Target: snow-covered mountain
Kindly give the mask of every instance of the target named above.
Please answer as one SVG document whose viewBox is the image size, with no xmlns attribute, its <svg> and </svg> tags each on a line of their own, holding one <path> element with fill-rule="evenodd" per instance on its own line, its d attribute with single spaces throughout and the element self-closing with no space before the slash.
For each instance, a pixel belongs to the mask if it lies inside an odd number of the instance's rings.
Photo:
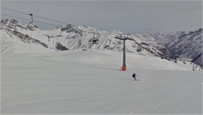
<svg viewBox="0 0 203 115">
<path fill-rule="evenodd" d="M 189 60 L 191 61 L 199 57 L 199 60 L 202 60 L 201 56 L 199 56 L 202 52 L 202 28 L 198 30 L 186 32 L 187 31 L 180 31 L 172 33 L 166 34 L 162 34 L 158 33 L 154 34 L 147 34 L 143 33 L 137 34 L 125 34 L 119 31 L 115 30 L 108 31 L 96 28 L 84 26 L 78 26 L 70 24 L 63 26 L 57 28 L 52 30 L 40 30 L 37 26 L 24 24 L 14 19 L 10 20 L 10 19 L 1 20 L 0 26 L 1 38 L 1 54 L 22 53 L 31 53 L 48 52 L 66 50 L 71 50 L 78 49 L 87 50 L 91 49 L 106 50 L 122 51 L 123 46 L 121 40 L 115 39 L 116 36 L 123 36 L 135 39 L 131 41 L 129 39 L 126 43 L 126 51 L 137 54 L 149 56 L 156 56 L 167 59 L 172 58 L 180 58 L 183 60 Z M 202 65 L 202 61 L 197 62 L 198 65 Z"/>
<path fill-rule="evenodd" d="M 156 44 L 148 42 L 151 45 L 155 47 L 161 51 L 166 55 L 171 57 L 172 58 L 178 58 L 182 60 L 196 60 L 198 57 L 198 60 L 201 60 L 195 63 L 202 66 L 202 58 L 200 55 L 202 54 L 202 28 L 199 29 L 194 31 L 185 32 L 187 31 L 180 31 L 172 33 L 166 34 L 156 34 L 152 35 L 154 39 L 153 39 Z"/>
<path fill-rule="evenodd" d="M 170 33 L 161 37 L 158 37 L 154 36 L 154 37 L 158 43 L 164 46 L 168 49 L 169 49 L 172 55 L 179 58 L 188 58 L 193 59 L 197 57 L 198 55 L 202 53 L 202 28 L 199 29 L 194 31 L 185 32 L 187 31 L 181 31 L 173 33 Z"/>
<path fill-rule="evenodd" d="M 202 57 L 199 55 L 202 55 L 203 51 L 202 53 L 202 28 L 199 29 L 194 31 L 185 32 L 187 31 L 180 31 L 167 34 L 155 33 L 157 34 L 135 34 L 138 38 L 156 48 L 166 55 L 168 57 L 173 58 L 171 59 L 178 58 L 179 60 L 186 61 L 184 60 L 190 61 L 198 59 L 200 61 L 196 61 L 196 64 L 202 66 Z"/>
<path fill-rule="evenodd" d="M 127 36 L 120 31 L 114 30 L 110 31 L 106 31 L 101 29 L 84 26 L 78 26 L 69 24 L 65 26 L 59 27 L 53 30 L 40 30 L 37 26 L 33 25 L 26 25 L 14 19 L 10 20 L 6 19 L 1 21 L 0 30 L 2 34 L 1 45 L 1 53 L 5 54 L 14 53 L 33 53 L 62 50 L 66 50 L 81 49 L 85 50 L 92 49 L 109 50 L 122 51 L 123 46 L 121 40 L 115 39 L 116 36 Z M 128 35 L 128 37 L 135 39 L 131 41 L 129 39 L 126 43 L 126 51 L 128 52 L 135 53 L 143 55 L 157 56 L 165 58 L 164 54 L 160 51 L 148 44 L 144 42 L 136 36 L 132 35 Z"/>
</svg>

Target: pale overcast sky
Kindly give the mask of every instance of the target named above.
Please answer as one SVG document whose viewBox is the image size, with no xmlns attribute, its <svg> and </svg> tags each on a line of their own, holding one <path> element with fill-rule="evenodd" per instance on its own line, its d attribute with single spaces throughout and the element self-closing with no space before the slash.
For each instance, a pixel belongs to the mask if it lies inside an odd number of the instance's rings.
<svg viewBox="0 0 203 115">
<path fill-rule="evenodd" d="M 55 0 L 47 1 L 16 1 L 1 1 L 1 7 L 2 7 L 26 13 L 33 13 L 34 17 L 34 24 L 38 26 L 43 29 L 51 29 L 55 27 L 53 26 L 36 23 L 35 21 L 41 21 L 57 25 L 62 25 L 62 24 L 46 20 L 42 20 L 34 16 L 36 15 L 44 17 L 76 25 L 83 25 L 95 27 L 100 28 L 107 30 L 117 29 L 125 33 L 152 33 L 159 32 L 166 33 L 184 30 L 188 31 L 192 30 L 196 30 L 202 27 L 202 1 L 193 1 L 195 0 L 187 1 L 151 1 L 147 0 L 143 1 L 124 1 L 103 0 L 97 1 L 93 0 L 89 1 L 86 0 L 82 1 L 59 1 Z M 1 18 L 7 18 L 9 17 L 4 15 L 9 15 L 23 18 L 30 19 L 29 15 L 25 15 L 3 9 L 1 9 Z M 17 19 L 24 23 L 28 23 L 28 21 L 24 21 L 21 19 Z"/>
</svg>

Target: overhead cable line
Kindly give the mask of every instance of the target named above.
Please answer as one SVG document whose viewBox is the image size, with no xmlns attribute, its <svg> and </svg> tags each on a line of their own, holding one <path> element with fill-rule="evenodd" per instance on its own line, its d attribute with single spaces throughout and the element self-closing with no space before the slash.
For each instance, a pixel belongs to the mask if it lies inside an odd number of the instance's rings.
<svg viewBox="0 0 203 115">
<path fill-rule="evenodd" d="M 35 17 L 43 19 L 52 21 L 57 22 L 63 24 L 67 24 L 67 23 L 59 21 L 52 19 L 50 19 L 48 18 L 35 15 L 34 14 Z"/>
<path fill-rule="evenodd" d="M 68 23 L 64 22 L 52 19 L 40 16 L 36 15 L 34 15 L 34 17 L 41 18 L 42 19 L 51 21 L 63 24 L 67 24 Z M 30 15 L 30 13 L 27 13 L 15 10 L 3 7 L 0 7 L 2 9 L 14 12 L 26 15 Z"/>
<path fill-rule="evenodd" d="M 22 12 L 10 9 L 4 7 L 0 7 L 2 9 L 15 12 L 27 15 L 29 14 Z"/>
<path fill-rule="evenodd" d="M 4 14 L 0 14 L 4 16 L 16 18 L 28 21 L 29 21 L 31 20 L 27 19 L 15 16 Z M 35 22 L 48 25 L 58 27 L 59 25 L 52 24 L 39 21 L 33 21 Z"/>
</svg>

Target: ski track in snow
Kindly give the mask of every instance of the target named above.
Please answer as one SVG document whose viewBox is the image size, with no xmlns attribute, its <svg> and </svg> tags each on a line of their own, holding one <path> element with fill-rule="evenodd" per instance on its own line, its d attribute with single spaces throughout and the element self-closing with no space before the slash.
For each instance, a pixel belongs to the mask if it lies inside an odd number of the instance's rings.
<svg viewBox="0 0 203 115">
<path fill-rule="evenodd" d="M 134 55 L 127 52 L 127 72 L 119 71 L 122 60 L 122 53 L 109 51 L 84 51 L 76 50 L 69 52 L 62 52 L 38 54 L 14 54 L 2 56 L 1 99 L 2 100 L 1 105 L 2 114 L 66 114 L 76 113 L 79 114 L 150 114 L 201 114 L 202 110 L 202 75 L 201 71 L 191 71 L 192 65 L 188 64 L 185 65 L 179 62 L 177 64 L 159 59 L 161 58 Z M 133 81 L 131 76 L 134 71 L 140 81 Z"/>
</svg>

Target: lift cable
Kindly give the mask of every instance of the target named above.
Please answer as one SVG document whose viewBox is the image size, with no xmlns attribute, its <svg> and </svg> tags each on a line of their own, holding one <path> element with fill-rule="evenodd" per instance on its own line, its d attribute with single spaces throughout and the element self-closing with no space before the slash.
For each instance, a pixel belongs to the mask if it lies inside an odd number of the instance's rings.
<svg viewBox="0 0 203 115">
<path fill-rule="evenodd" d="M 56 20 L 44 17 L 36 15 L 34 15 L 35 17 L 40 18 L 42 19 L 51 21 L 63 24 L 68 24 L 68 23 Z M 27 13 L 15 10 L 3 7 L 0 7 L 2 9 L 14 12 L 26 15 L 30 15 L 31 14 Z"/>
<path fill-rule="evenodd" d="M 0 14 L 7 17 L 9 17 L 16 18 L 28 21 L 29 21 L 31 20 L 27 19 L 15 16 L 4 14 Z M 59 25 L 52 24 L 44 22 L 38 21 L 33 21 L 35 22 L 48 25 L 52 26 L 59 27 Z"/>
</svg>

